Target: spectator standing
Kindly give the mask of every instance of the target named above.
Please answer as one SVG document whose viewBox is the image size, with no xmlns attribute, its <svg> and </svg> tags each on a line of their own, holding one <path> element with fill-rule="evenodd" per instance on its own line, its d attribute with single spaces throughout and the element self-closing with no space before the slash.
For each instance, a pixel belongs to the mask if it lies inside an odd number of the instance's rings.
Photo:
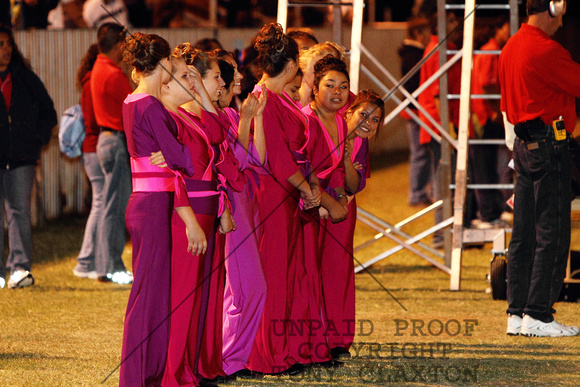
<svg viewBox="0 0 580 387">
<path fill-rule="evenodd" d="M 132 283 L 133 275 L 126 270 L 121 257 L 126 241 L 125 212 L 131 189 L 131 175 L 125 134 L 123 130 L 122 108 L 124 99 L 132 92 L 129 79 L 119 66 L 122 59 L 121 46 L 126 38 L 123 26 L 112 23 L 105 23 L 98 29 L 98 40 L 99 54 L 94 65 L 90 82 L 91 94 L 96 121 L 100 129 L 96 152 L 104 175 L 103 195 L 104 207 L 98 222 L 97 233 L 97 249 L 95 253 L 95 269 L 100 280 L 106 282 L 113 280 L 120 283 Z"/>
<path fill-rule="evenodd" d="M 497 184 L 501 182 L 507 184 L 512 182 L 512 173 L 508 170 L 508 174 L 502 173 L 508 167 L 508 163 L 511 158 L 509 150 L 503 145 L 473 145 L 469 146 L 470 162 L 472 169 L 472 183 L 477 184 Z M 501 139 L 506 138 L 500 108 L 499 100 L 487 99 L 472 99 L 472 108 L 475 133 L 481 133 L 482 139 Z M 496 189 L 477 189 L 475 193 L 479 214 L 479 218 L 472 221 L 472 226 L 479 228 L 506 227 L 506 223 L 501 217 L 505 207 L 505 200 L 500 190 Z M 498 66 L 499 55 L 491 54 L 481 54 L 475 56 L 473 65 L 472 94 L 500 94 Z M 500 51 L 506 43 L 510 35 L 510 29 L 509 22 L 507 21 L 494 28 L 495 32 L 492 38 L 481 47 L 481 51 Z"/>
<path fill-rule="evenodd" d="M 569 140 L 576 124 L 575 98 L 580 98 L 580 65 L 572 60 L 569 52 L 551 38 L 562 25 L 562 17 L 566 9 L 566 1 L 527 0 L 528 21 L 507 41 L 499 60 L 499 76 L 502 94 L 501 107 L 509 123 L 513 124 L 516 137 L 513 146 L 513 155 L 517 177 L 515 190 L 514 221 L 507 265 L 508 335 L 542 336 L 557 337 L 579 335 L 578 327 L 563 325 L 555 320 L 553 305 L 557 301 L 563 284 L 570 244 L 571 222 L 571 168 Z"/>
<path fill-rule="evenodd" d="M 57 118 L 53 103 L 42 82 L 32 70 L 19 51 L 10 28 L 0 25 L 0 186 L 0 225 L 4 225 L 4 211 L 5 209 L 8 226 L 9 253 L 5 268 L 0 258 L 0 287 L 4 287 L 6 270 L 10 270 L 11 274 L 8 283 L 8 288 L 20 288 L 34 284 L 34 278 L 30 272 L 32 248 L 31 221 L 31 211 L 30 206 L 36 165 L 40 157 L 42 147 L 48 144 L 53 128 L 57 123 Z M 0 240 L 0 252 L 3 252 L 3 236 Z"/>
<path fill-rule="evenodd" d="M 429 133 L 425 130 L 421 128 L 420 135 L 420 143 L 428 146 L 430 151 L 431 159 L 431 182 L 432 200 L 436 201 L 441 199 L 440 169 L 441 153 L 441 147 L 440 143 L 433 139 Z M 439 123 L 441 123 L 440 113 L 439 92 L 440 94 L 439 80 L 436 80 L 418 96 L 418 101 L 425 110 Z M 420 72 L 420 84 L 424 83 L 434 74 L 438 71 L 440 65 L 439 60 L 438 53 L 434 53 L 422 66 Z M 459 94 L 460 90 L 461 72 L 461 64 L 458 62 L 447 71 L 448 81 L 448 89 L 450 94 Z M 452 50 L 458 48 L 452 41 L 452 35 L 459 24 L 455 15 L 452 11 L 446 14 L 447 49 Z M 449 114 L 450 122 L 456 127 L 458 127 L 459 115 L 459 100 L 449 100 L 449 111 L 442 114 Z M 430 41 L 425 50 L 424 57 L 428 56 L 438 46 L 439 42 L 437 35 L 431 35 Z M 433 238 L 433 246 L 437 248 L 443 247 L 443 232 L 436 232 Z M 442 208 L 438 208 L 435 214 L 435 223 L 437 224 L 443 221 L 443 215 Z M 419 118 L 438 134 L 438 131 L 426 118 L 421 112 Z M 432 20 L 436 21 L 436 14 L 432 16 Z"/>
<path fill-rule="evenodd" d="M 427 186 L 429 182 L 431 173 L 431 158 L 428 145 L 420 143 L 420 125 L 407 114 L 404 110 L 400 115 L 407 120 L 406 126 L 409 144 L 410 156 L 410 167 L 409 178 L 410 182 L 409 201 L 409 205 L 431 204 L 431 199 L 427 192 Z M 426 47 L 429 43 L 431 38 L 431 32 L 428 20 L 424 18 L 415 18 L 408 21 L 407 28 L 407 38 L 403 40 L 403 44 L 399 49 L 398 53 L 401 58 L 401 74 L 405 76 L 422 58 Z M 409 93 L 413 93 L 419 86 L 420 82 L 420 72 L 418 71 L 403 85 Z M 417 109 L 410 107 L 414 113 L 417 113 Z"/>
<path fill-rule="evenodd" d="M 92 102 L 90 82 L 93 67 L 99 51 L 97 44 L 92 44 L 82 60 L 77 77 L 77 82 L 81 89 L 81 107 L 83 115 L 86 135 L 82 147 L 82 156 L 83 166 L 91 185 L 92 197 L 91 208 L 87 221 L 81 250 L 77 258 L 77 264 L 72 273 L 81 278 L 97 279 L 97 274 L 95 270 L 95 253 L 97 249 L 96 239 L 99 219 L 103 210 L 103 195 L 104 175 L 96 151 L 100 129 L 96 121 Z"/>
</svg>

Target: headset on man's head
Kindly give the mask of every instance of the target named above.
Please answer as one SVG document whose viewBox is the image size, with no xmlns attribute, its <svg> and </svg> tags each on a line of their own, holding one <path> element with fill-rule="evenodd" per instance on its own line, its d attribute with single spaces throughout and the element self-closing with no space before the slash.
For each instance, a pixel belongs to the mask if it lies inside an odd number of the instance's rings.
<svg viewBox="0 0 580 387">
<path fill-rule="evenodd" d="M 566 10 L 566 1 L 564 0 L 551 0 L 549 4 L 548 10 L 551 17 L 555 18 L 565 14 Z"/>
<path fill-rule="evenodd" d="M 528 15 L 532 15 L 548 11 L 550 16 L 553 18 L 555 18 L 565 14 L 566 10 L 566 0 L 527 0 L 527 11 Z"/>
</svg>

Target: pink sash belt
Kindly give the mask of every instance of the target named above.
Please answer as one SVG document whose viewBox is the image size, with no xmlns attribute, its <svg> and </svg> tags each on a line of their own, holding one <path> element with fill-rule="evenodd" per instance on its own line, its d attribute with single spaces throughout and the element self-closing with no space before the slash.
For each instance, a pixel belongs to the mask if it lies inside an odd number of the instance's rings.
<svg viewBox="0 0 580 387">
<path fill-rule="evenodd" d="M 156 166 L 150 164 L 149 157 L 144 157 L 134 158 L 132 156 L 130 160 L 131 164 L 133 192 L 175 192 L 175 181 L 176 175 L 169 169 Z"/>
</svg>

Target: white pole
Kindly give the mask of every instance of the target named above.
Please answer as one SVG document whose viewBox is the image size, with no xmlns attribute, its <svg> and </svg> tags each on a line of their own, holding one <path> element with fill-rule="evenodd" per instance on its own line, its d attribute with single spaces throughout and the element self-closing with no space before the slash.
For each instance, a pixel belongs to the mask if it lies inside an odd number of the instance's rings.
<svg viewBox="0 0 580 387">
<path fill-rule="evenodd" d="M 361 47 L 363 19 L 364 0 L 353 0 L 353 18 L 351 36 L 350 63 L 350 85 L 352 93 L 358 93 L 361 56 Z"/>
<path fill-rule="evenodd" d="M 282 27 L 284 31 L 285 33 L 286 31 L 287 22 L 288 6 L 288 0 L 278 0 L 277 21 Z"/>
<path fill-rule="evenodd" d="M 450 290 L 460 290 L 463 242 L 463 218 L 467 176 L 468 143 L 471 99 L 471 82 L 473 55 L 473 41 L 475 0 L 465 0 L 465 16 L 469 15 L 464 21 L 463 56 L 461 78 L 461 92 L 457 156 L 456 175 L 456 185 L 454 207 L 453 246 L 451 257 L 451 273 Z"/>
</svg>

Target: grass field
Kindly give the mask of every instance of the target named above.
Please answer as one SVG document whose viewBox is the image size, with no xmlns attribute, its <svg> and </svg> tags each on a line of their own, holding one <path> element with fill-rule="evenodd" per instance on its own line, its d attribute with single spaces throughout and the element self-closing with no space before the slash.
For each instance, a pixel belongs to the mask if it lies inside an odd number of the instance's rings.
<svg viewBox="0 0 580 387">
<path fill-rule="evenodd" d="M 260 380 L 238 381 L 229 385 L 331 385 L 352 386 L 405 385 L 580 386 L 580 338 L 538 338 L 510 337 L 505 335 L 506 301 L 495 301 L 485 292 L 491 245 L 465 251 L 462 276 L 462 291 L 449 292 L 449 276 L 411 253 L 402 250 L 356 277 L 357 299 L 357 335 L 351 352 L 354 358 L 343 367 L 333 369 L 311 368 L 298 377 L 266 377 Z M 118 384 L 118 366 L 120 359 L 124 311 L 129 292 L 129 286 L 106 284 L 75 278 L 71 272 L 80 246 L 85 217 L 57 220 L 34 232 L 34 274 L 37 285 L 21 290 L 0 289 L 0 386 L 85 386 Z M 373 165 L 386 167 L 375 169 L 366 189 L 358 197 L 359 205 L 393 224 L 405 219 L 418 209 L 407 206 L 408 166 L 400 155 L 374 160 Z M 556 305 L 558 319 L 567 324 L 580 324 L 580 303 L 560 303 Z M 364 261 L 393 246 L 392 242 L 384 238 L 356 254 L 357 259 Z M 413 234 L 432 226 L 433 217 L 427 216 L 404 229 Z M 356 231 L 355 246 L 371 238 L 376 233 L 362 224 Z M 577 228 L 572 237 L 573 248 L 580 248 Z M 130 247 L 128 243 L 124 257 L 130 265 Z"/>
</svg>

